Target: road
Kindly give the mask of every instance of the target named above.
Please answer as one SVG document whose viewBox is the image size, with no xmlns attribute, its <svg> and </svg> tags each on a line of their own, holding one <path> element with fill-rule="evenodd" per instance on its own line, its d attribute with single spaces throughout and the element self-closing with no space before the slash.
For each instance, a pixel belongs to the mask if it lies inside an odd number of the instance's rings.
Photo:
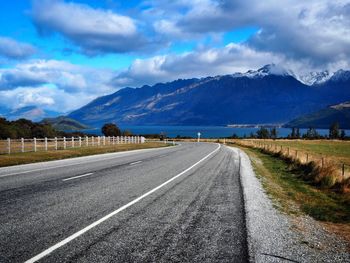
<svg viewBox="0 0 350 263">
<path fill-rule="evenodd" d="M 212 143 L 183 143 L 178 146 L 165 148 L 95 156 L 51 162 L 44 164 L 36 164 L 0 169 L 0 262 L 172 262 L 247 262 L 248 258 L 244 211 L 244 206 L 238 171 L 238 159 L 234 152 L 224 146 Z"/>
</svg>

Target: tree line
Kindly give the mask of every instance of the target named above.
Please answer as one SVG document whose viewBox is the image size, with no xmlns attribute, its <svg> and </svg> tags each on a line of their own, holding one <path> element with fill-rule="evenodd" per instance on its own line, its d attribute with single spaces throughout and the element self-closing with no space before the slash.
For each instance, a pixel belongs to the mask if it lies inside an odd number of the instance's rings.
<svg viewBox="0 0 350 263">
<path fill-rule="evenodd" d="M 339 123 L 335 122 L 329 127 L 329 131 L 328 136 L 326 135 L 324 136 L 319 134 L 315 128 L 311 127 L 307 129 L 306 133 L 302 134 L 301 133 L 299 128 L 292 128 L 292 129 L 291 133 L 286 137 L 289 139 L 339 139 L 344 140 L 349 138 L 346 135 L 345 130 L 340 129 Z M 248 136 L 243 136 L 246 138 L 269 139 L 277 139 L 278 137 L 278 132 L 276 128 L 266 129 L 268 128 L 262 127 L 255 133 L 252 133 Z M 238 138 L 240 137 L 235 134 L 231 137 L 234 138 Z"/>
<path fill-rule="evenodd" d="M 82 132 L 69 132 L 59 131 L 52 127 L 52 125 L 48 123 L 38 123 L 25 119 L 20 119 L 13 121 L 6 120 L 5 118 L 0 118 L 0 139 L 5 139 L 9 138 L 14 139 L 26 138 L 24 139 L 39 138 L 46 138 L 63 137 L 94 136 L 96 135 L 89 134 Z M 102 133 L 106 136 L 133 136 L 132 132 L 128 130 L 121 131 L 119 127 L 112 123 L 107 123 L 101 129 Z"/>
</svg>

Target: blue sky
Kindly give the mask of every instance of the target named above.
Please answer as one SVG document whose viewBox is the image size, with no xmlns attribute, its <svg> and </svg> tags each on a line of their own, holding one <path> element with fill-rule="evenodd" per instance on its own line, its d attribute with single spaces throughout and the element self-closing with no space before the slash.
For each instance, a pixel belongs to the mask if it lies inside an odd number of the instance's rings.
<svg viewBox="0 0 350 263">
<path fill-rule="evenodd" d="M 44 109 L 56 111 L 64 113 L 80 107 L 96 97 L 114 92 L 122 87 L 129 86 L 136 87 L 175 79 L 235 73 L 259 68 L 265 64 L 276 63 L 291 69 L 298 74 L 305 74 L 310 71 L 328 70 L 335 71 L 341 68 L 349 68 L 350 40 L 350 2 L 345 0 L 276 1 L 272 0 L 261 1 L 253 0 L 195 0 L 191 1 L 179 0 L 170 1 L 154 0 L 74 0 L 13 0 L 1 2 L 0 15 L 0 108 L 16 109 L 20 107 L 34 105 Z"/>
</svg>

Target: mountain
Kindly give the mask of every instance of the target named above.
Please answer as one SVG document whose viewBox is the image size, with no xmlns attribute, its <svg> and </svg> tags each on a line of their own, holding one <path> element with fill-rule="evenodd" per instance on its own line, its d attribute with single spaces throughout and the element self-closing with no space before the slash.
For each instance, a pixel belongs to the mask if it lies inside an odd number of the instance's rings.
<svg viewBox="0 0 350 263">
<path fill-rule="evenodd" d="M 99 127 L 107 122 L 115 122 L 122 125 L 215 125 L 240 124 L 285 123 L 307 113 L 318 111 L 330 104 L 337 104 L 346 100 L 350 100 L 350 81 L 346 78 L 347 71 L 339 72 L 320 84 L 307 85 L 298 80 L 292 72 L 272 64 L 267 65 L 256 71 L 199 79 L 179 80 L 167 83 L 162 83 L 151 86 L 144 86 L 140 88 L 124 88 L 113 94 L 101 97 L 68 115 L 67 116 L 94 127 Z"/>
<path fill-rule="evenodd" d="M 339 122 L 340 128 L 345 129 L 350 129 L 350 101 L 346 102 L 340 104 L 334 105 L 307 115 L 297 118 L 286 124 L 285 127 L 290 127 L 307 128 L 311 127 L 328 129 L 334 122 Z"/>
<path fill-rule="evenodd" d="M 16 120 L 22 118 L 23 118 L 34 121 L 39 121 L 43 119 L 43 118 L 52 117 L 59 115 L 59 113 L 52 111 L 44 110 L 36 106 L 27 106 L 19 108 L 12 110 L 10 110 L 6 113 L 3 115 L 9 120 Z"/>
<path fill-rule="evenodd" d="M 60 117 L 52 118 L 46 118 L 41 121 L 41 123 L 48 123 L 50 124 L 57 130 L 63 131 L 68 130 L 80 130 L 89 128 L 88 126 L 81 123 L 73 119 L 63 116 L 58 116 Z"/>
<path fill-rule="evenodd" d="M 332 75 L 328 70 L 321 72 L 311 72 L 308 74 L 300 76 L 299 78 L 301 82 L 307 85 L 316 85 L 321 84 L 329 80 L 332 76 Z"/>
</svg>

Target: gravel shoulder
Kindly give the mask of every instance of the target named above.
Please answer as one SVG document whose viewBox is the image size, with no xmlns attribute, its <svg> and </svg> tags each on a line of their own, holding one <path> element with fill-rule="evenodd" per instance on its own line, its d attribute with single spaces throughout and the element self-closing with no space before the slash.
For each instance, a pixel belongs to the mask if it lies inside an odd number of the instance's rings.
<svg viewBox="0 0 350 263">
<path fill-rule="evenodd" d="M 249 254 L 251 262 L 350 262 L 350 255 L 347 251 L 347 244 L 337 236 L 328 232 L 323 225 L 310 217 L 306 216 L 294 216 L 283 213 L 275 209 L 273 201 L 270 200 L 254 172 L 248 155 L 240 149 L 230 147 L 236 154 L 240 156 L 240 175 L 243 191 L 246 217 L 247 233 Z"/>
</svg>

